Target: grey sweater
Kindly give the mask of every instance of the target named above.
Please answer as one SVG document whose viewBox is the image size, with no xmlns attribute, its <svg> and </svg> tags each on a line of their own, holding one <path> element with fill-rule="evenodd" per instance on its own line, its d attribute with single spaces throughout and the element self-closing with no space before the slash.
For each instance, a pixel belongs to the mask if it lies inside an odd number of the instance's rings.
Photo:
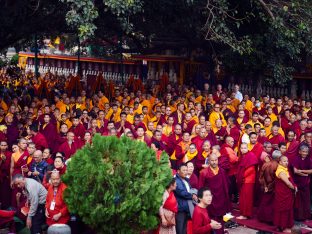
<svg viewBox="0 0 312 234">
<path fill-rule="evenodd" d="M 42 205 L 43 205 L 46 203 L 46 199 L 47 191 L 42 184 L 33 179 L 27 178 L 24 180 L 26 181 L 25 186 L 26 194 L 29 202 L 30 208 L 28 215 L 28 217 L 32 217 L 35 215 L 39 204 Z"/>
</svg>

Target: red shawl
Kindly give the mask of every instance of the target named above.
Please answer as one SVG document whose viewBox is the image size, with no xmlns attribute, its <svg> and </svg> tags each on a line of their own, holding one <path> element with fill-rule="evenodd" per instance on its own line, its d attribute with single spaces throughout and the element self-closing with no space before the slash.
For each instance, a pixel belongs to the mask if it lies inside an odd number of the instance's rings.
<svg viewBox="0 0 312 234">
<path fill-rule="evenodd" d="M 170 191 L 169 196 L 165 202 L 163 206 L 163 208 L 164 208 L 173 212 L 176 213 L 178 212 L 178 206 L 177 201 L 175 197 L 173 192 L 171 192 Z"/>
</svg>

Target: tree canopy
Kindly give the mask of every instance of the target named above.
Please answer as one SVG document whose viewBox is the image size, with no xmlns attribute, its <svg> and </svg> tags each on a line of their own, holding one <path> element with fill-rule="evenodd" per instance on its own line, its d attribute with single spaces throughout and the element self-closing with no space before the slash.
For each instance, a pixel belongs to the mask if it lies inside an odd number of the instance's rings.
<svg viewBox="0 0 312 234">
<path fill-rule="evenodd" d="M 172 176 L 167 154 L 163 153 L 160 162 L 156 160 L 155 152 L 144 143 L 132 140 L 126 137 L 118 138 L 114 136 L 106 137 L 97 134 L 93 137 L 92 146 L 88 144 L 82 149 L 78 151 L 71 159 L 63 179 L 68 186 L 65 195 L 65 200 L 70 211 L 80 216 L 84 222 L 94 229 L 98 233 L 139 233 L 144 230 L 149 230 L 156 227 L 158 223 L 158 212 L 162 202 L 162 196 L 165 190 L 165 186 L 170 182 Z"/>
<path fill-rule="evenodd" d="M 226 70 L 237 75 L 264 76 L 278 83 L 284 83 L 291 78 L 291 73 L 297 69 L 297 65 L 312 49 L 312 2 L 308 0 L 178 0 L 63 0 L 49 0 L 45 1 L 35 0 L 20 1 L 5 1 L 1 22 L 0 33 L 6 40 L 0 42 L 0 48 L 33 33 L 52 32 L 73 32 L 78 34 L 81 39 L 95 42 L 104 41 L 110 43 L 116 47 L 115 52 L 129 52 L 150 53 L 157 52 L 167 49 L 186 49 L 188 52 L 200 47 L 207 55 L 221 61 Z M 128 46 L 121 47 L 118 41 L 121 41 Z M 21 5 L 25 9 L 20 15 Z M 10 12 L 19 17 L 12 17 Z M 7 23 L 4 19 L 11 19 Z M 68 27 L 64 23 L 65 17 Z"/>
</svg>

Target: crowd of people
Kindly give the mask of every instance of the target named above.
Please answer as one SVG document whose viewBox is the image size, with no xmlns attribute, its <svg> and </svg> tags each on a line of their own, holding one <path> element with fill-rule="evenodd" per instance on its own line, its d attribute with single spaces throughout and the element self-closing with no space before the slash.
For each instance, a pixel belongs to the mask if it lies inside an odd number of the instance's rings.
<svg viewBox="0 0 312 234">
<path fill-rule="evenodd" d="M 69 96 L 65 88 L 59 87 L 57 93 L 48 98 L 35 96 L 37 83 L 23 78 L 28 88 L 35 91 L 29 98 L 20 98 L 9 93 L 0 98 L 0 199 L 2 210 L 13 209 L 15 215 L 25 222 L 31 233 L 40 233 L 43 222 L 49 225 L 69 223 L 70 216 L 62 195 L 67 186 L 61 181 L 61 177 L 66 171 L 66 164 L 79 148 L 92 143 L 92 136 L 97 133 L 106 136 L 126 137 L 143 142 L 154 150 L 158 161 L 166 151 L 174 177 L 167 187 L 163 197 L 163 203 L 159 210 L 160 220 L 159 233 L 170 233 L 185 234 L 189 228 L 193 234 L 206 233 L 225 233 L 223 216 L 232 210 L 233 204 L 238 203 L 240 215 L 237 219 L 248 219 L 256 216 L 260 221 L 275 225 L 280 231 L 289 232 L 294 225 L 294 220 L 303 221 L 311 218 L 310 205 L 310 198 L 312 166 L 311 158 L 312 122 L 311 102 L 307 100 L 297 100 L 286 97 L 250 97 L 241 93 L 237 84 L 233 90 L 225 92 L 220 84 L 212 88 L 206 83 L 202 89 L 188 86 L 175 86 L 168 84 L 163 96 L 157 96 L 151 91 L 133 91 L 121 86 L 114 87 L 113 97 L 107 98 L 101 90 L 90 97 L 84 89 L 76 96 Z M 1 83 L 4 88 L 11 79 L 6 74 L 6 81 Z M 188 220 L 192 220 L 192 227 L 188 228 Z M 256 214 L 254 207 L 258 207 Z"/>
</svg>

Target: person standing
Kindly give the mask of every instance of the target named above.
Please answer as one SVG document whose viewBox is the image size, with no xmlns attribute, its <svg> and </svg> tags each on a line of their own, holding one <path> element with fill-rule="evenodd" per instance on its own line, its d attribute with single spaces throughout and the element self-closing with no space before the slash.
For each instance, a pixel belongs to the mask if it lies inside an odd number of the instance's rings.
<svg viewBox="0 0 312 234">
<path fill-rule="evenodd" d="M 187 175 L 188 169 L 186 164 L 181 164 L 179 167 L 178 172 L 176 175 L 176 182 L 177 186 L 175 191 L 174 192 L 176 198 L 178 203 L 178 212 L 176 216 L 176 228 L 177 234 L 186 234 L 187 226 L 187 221 L 189 217 L 191 217 L 193 207 L 192 206 L 192 200 L 197 200 L 197 196 L 196 195 L 191 193 L 191 187 L 188 180 Z"/>
<path fill-rule="evenodd" d="M 239 190 L 239 207 L 241 215 L 236 219 L 247 219 L 252 216 L 253 206 L 254 194 L 254 190 L 256 175 L 256 167 L 258 163 L 258 160 L 254 153 L 248 151 L 248 147 L 246 143 L 242 143 L 240 147 L 241 153 L 241 157 L 239 158 L 237 176 L 237 183 Z"/>
<path fill-rule="evenodd" d="M 209 157 L 209 167 L 202 170 L 200 174 L 199 181 L 199 188 L 206 187 L 210 188 L 212 195 L 212 203 L 208 206 L 208 210 L 211 217 L 221 224 L 222 224 L 222 228 L 215 231 L 216 234 L 221 233 L 219 234 L 224 234 L 223 223 L 223 217 L 226 213 L 230 211 L 230 206 L 231 206 L 230 202 L 229 193 L 229 182 L 228 177 L 226 173 L 223 169 L 218 166 L 218 156 L 213 153 Z"/>
<path fill-rule="evenodd" d="M 207 207 L 211 204 L 212 200 L 212 196 L 211 191 L 207 188 L 201 188 L 198 192 L 199 204 L 195 207 L 193 215 L 193 234 L 207 234 L 212 233 L 212 230 L 216 230 L 221 229 L 222 225 L 219 223 L 213 220 L 211 220 L 208 214 Z"/>
<path fill-rule="evenodd" d="M 302 221 L 307 220 L 311 218 L 311 213 L 310 208 L 311 204 L 310 197 L 310 176 L 312 173 L 312 162 L 309 156 L 309 146 L 306 144 L 301 144 L 299 148 L 299 154 L 293 160 L 291 165 L 294 170 L 294 177 L 293 175 L 294 182 L 298 187 L 298 193 L 296 194 L 295 203 L 294 216 L 296 220 Z"/>
<path fill-rule="evenodd" d="M 279 159 L 282 155 L 280 151 L 275 150 L 272 154 L 272 159 L 269 155 L 265 155 L 267 156 L 261 158 L 264 162 L 261 169 L 259 173 L 259 180 L 262 190 L 261 202 L 260 203 L 257 216 L 259 221 L 263 222 L 272 223 L 273 223 L 273 206 L 274 198 L 275 174 L 276 170 L 278 166 L 278 163 Z"/>
<path fill-rule="evenodd" d="M 285 156 L 281 156 L 279 162 L 275 175 L 276 175 L 275 185 L 274 212 L 274 225 L 278 227 L 281 231 L 286 232 L 290 232 L 290 228 L 292 228 L 294 224 L 294 213 L 293 209 L 294 205 L 294 195 L 297 190 L 297 188 L 292 179 L 288 170 L 288 158 Z"/>
<path fill-rule="evenodd" d="M 175 228 L 176 223 L 175 216 L 178 211 L 178 206 L 177 201 L 174 195 L 174 191 L 176 188 L 176 181 L 174 177 L 166 187 L 166 189 L 163 195 L 163 201 L 162 205 L 159 210 L 159 212 L 161 219 L 161 223 L 159 229 L 159 234 L 176 234 L 176 226 Z"/>
<path fill-rule="evenodd" d="M 33 179 L 28 178 L 24 178 L 21 174 L 14 175 L 12 180 L 14 185 L 19 188 L 23 190 L 27 197 L 27 202 L 29 206 L 29 210 L 26 221 L 26 225 L 30 230 L 32 234 L 41 233 L 41 227 L 45 222 L 45 206 L 47 191 L 40 183 Z"/>
<path fill-rule="evenodd" d="M 65 224 L 69 221 L 70 217 L 67 207 L 63 198 L 64 191 L 66 190 L 67 186 L 61 181 L 61 177 L 59 171 L 55 170 L 53 170 L 51 174 L 51 184 L 48 189 L 45 208 L 45 214 L 47 219 L 46 221 L 49 226 L 53 225 L 54 224 Z"/>
</svg>

